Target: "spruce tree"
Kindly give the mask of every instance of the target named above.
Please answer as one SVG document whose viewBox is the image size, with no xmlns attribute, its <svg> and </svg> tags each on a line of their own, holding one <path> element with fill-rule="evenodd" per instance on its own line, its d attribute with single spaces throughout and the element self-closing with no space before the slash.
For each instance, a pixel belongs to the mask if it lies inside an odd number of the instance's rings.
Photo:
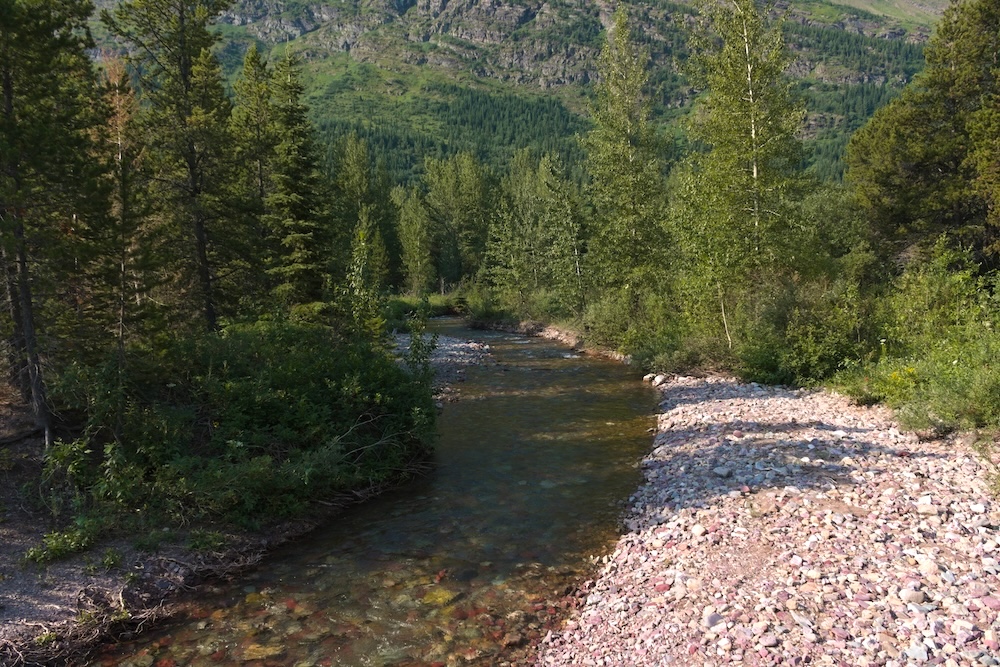
<svg viewBox="0 0 1000 667">
<path fill-rule="evenodd" d="M 52 423 L 42 359 L 54 350 L 43 350 L 38 291 L 44 281 L 51 286 L 72 284 L 68 274 L 58 275 L 60 269 L 68 270 L 78 252 L 78 230 L 85 225 L 98 223 L 103 198 L 96 187 L 92 128 L 99 123 L 96 78 L 87 51 L 92 45 L 86 22 L 93 8 L 89 2 L 78 0 L 1 0 L 0 5 L 0 267 L 4 282 L 12 380 L 29 399 L 47 445 L 52 443 Z M 42 274 L 45 265 L 52 274 Z"/>
<path fill-rule="evenodd" d="M 233 241 L 246 236 L 233 229 L 230 203 L 227 198 L 232 160 L 232 140 L 228 133 L 230 104 L 224 92 L 218 63 L 210 51 L 219 36 L 210 29 L 213 19 L 228 6 L 227 0 L 126 0 L 112 12 L 102 11 L 102 19 L 113 34 L 131 44 L 130 60 L 139 75 L 146 106 L 144 123 L 150 136 L 150 165 L 157 173 L 159 212 L 175 237 L 188 247 L 178 253 L 178 289 L 186 294 L 210 331 L 219 327 L 219 270 L 232 259 Z"/>
<path fill-rule="evenodd" d="M 278 141 L 273 94 L 272 74 L 263 56 L 253 44 L 246 53 L 240 77 L 234 84 L 233 110 L 230 121 L 230 132 L 234 142 L 235 161 L 234 208 L 243 219 L 243 223 L 248 232 L 248 240 L 254 244 L 256 251 L 247 253 L 249 264 L 245 286 L 246 301 L 254 301 L 258 310 L 270 299 L 275 280 L 267 270 L 273 267 L 281 246 L 267 228 L 265 221 L 265 202 L 271 190 L 276 148 Z"/>
<path fill-rule="evenodd" d="M 293 305 L 322 301 L 329 249 L 327 219 L 322 194 L 323 188 L 312 128 L 306 116 L 307 110 L 302 101 L 303 89 L 299 79 L 297 65 L 290 55 L 278 62 L 273 75 L 273 93 L 274 135 L 277 141 L 269 180 L 270 184 L 264 200 L 266 226 L 279 243 L 278 254 L 270 270 L 276 281 L 275 292 L 281 302 Z"/>
<path fill-rule="evenodd" d="M 650 106 L 647 91 L 649 55 L 637 46 L 631 35 L 626 7 L 623 3 L 617 10 L 599 59 L 597 98 L 592 110 L 594 128 L 584 140 L 587 151 L 587 167 L 591 177 L 589 194 L 595 210 L 588 241 L 588 258 L 594 284 L 606 289 L 626 289 L 634 297 L 639 289 L 651 285 L 656 279 L 655 273 L 663 271 L 663 261 L 668 244 L 663 227 L 664 203 L 663 163 L 650 116 Z"/>
</svg>

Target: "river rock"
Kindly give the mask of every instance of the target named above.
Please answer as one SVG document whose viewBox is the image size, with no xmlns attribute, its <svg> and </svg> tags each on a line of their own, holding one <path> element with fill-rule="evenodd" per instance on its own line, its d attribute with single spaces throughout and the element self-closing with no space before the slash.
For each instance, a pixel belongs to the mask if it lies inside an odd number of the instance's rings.
<svg viewBox="0 0 1000 667">
<path fill-rule="evenodd" d="M 899 592 L 899 598 L 905 602 L 917 604 L 923 603 L 926 598 L 925 592 L 918 590 L 904 589 Z"/>
<path fill-rule="evenodd" d="M 264 660 L 278 657 L 284 654 L 285 648 L 281 646 L 254 644 L 249 644 L 243 651 L 243 659 L 247 661 L 258 660 Z"/>
<path fill-rule="evenodd" d="M 626 520 L 629 530 L 606 558 L 592 587 L 603 594 L 599 602 L 586 602 L 575 614 L 582 619 L 601 611 L 601 621 L 581 631 L 555 632 L 539 653 L 535 667 L 763 664 L 868 665 L 936 664 L 979 665 L 981 656 L 997 656 L 1000 595 L 1000 568 L 987 473 L 975 454 L 958 440 L 922 441 L 897 427 L 888 409 L 858 406 L 829 392 L 745 385 L 730 379 L 673 377 L 660 387 L 663 395 L 654 446 L 643 462 L 644 483 L 632 496 Z M 739 483 L 732 490 L 719 483 L 726 468 Z"/>
</svg>

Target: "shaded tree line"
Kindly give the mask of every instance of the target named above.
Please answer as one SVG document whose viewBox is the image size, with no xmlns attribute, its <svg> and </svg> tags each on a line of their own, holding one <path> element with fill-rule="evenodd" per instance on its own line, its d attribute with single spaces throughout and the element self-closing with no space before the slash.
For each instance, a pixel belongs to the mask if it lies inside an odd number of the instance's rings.
<svg viewBox="0 0 1000 667">
<path fill-rule="evenodd" d="M 389 257 L 399 255 L 393 203 L 379 171 L 358 139 L 344 140 L 332 172 L 327 170 L 303 98 L 298 64 L 292 55 L 270 61 L 251 47 L 230 97 L 223 84 L 213 20 L 228 5 L 220 0 L 128 0 L 101 14 L 103 24 L 128 50 L 92 58 L 93 44 L 86 25 L 94 7 L 78 0 L 7 0 L 0 5 L 0 122 L 0 268 L 4 277 L 3 335 L 8 379 L 30 404 L 45 441 L 45 503 L 56 513 L 91 517 L 77 523 L 81 544 L 135 509 L 150 508 L 151 519 L 229 518 L 254 524 L 300 511 L 312 499 L 398 477 L 426 454 L 433 418 L 426 370 L 415 357 L 408 371 L 394 360 L 379 310 L 382 288 L 394 279 Z"/>
</svg>

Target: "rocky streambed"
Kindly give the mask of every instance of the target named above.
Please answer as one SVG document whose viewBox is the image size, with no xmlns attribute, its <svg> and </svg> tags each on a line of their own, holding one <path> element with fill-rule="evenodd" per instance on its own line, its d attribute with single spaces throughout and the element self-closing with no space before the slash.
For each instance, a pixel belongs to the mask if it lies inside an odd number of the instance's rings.
<svg viewBox="0 0 1000 667">
<path fill-rule="evenodd" d="M 644 483 L 630 499 L 625 530 L 594 580 L 583 585 L 582 604 L 562 630 L 545 636 L 534 664 L 538 666 L 703 665 L 748 664 L 891 665 L 928 664 L 984 666 L 1000 664 L 1000 546 L 1000 505 L 988 494 L 984 468 L 970 448 L 955 439 L 923 442 L 899 429 L 886 409 L 854 406 L 845 398 L 823 392 L 745 385 L 729 379 L 680 377 L 661 383 L 662 400 L 653 451 L 643 459 Z"/>
</svg>

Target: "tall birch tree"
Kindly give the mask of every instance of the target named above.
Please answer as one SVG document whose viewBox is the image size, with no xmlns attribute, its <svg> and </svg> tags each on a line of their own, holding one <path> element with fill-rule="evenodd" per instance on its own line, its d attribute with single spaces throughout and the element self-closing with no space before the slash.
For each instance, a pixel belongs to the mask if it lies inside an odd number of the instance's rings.
<svg viewBox="0 0 1000 667">
<path fill-rule="evenodd" d="M 769 6 L 759 6 L 755 0 L 709 0 L 701 5 L 700 22 L 691 39 L 693 79 L 707 90 L 699 102 L 691 129 L 692 136 L 708 148 L 688 159 L 676 180 L 678 201 L 676 226 L 701 283 L 712 286 L 729 345 L 733 346 L 726 303 L 745 293 L 785 258 L 788 247 L 785 243 L 794 224 L 790 197 L 799 182 L 800 143 L 796 136 L 805 111 L 791 99 L 789 82 L 783 73 L 790 60 L 782 39 L 780 23 L 768 21 Z"/>
</svg>

